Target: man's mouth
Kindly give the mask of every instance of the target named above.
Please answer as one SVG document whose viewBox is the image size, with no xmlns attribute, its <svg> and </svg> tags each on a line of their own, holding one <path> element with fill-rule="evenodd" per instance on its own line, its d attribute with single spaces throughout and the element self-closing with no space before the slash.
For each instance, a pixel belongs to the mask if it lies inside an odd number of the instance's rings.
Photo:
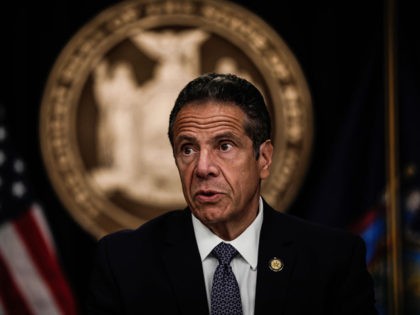
<svg viewBox="0 0 420 315">
<path fill-rule="evenodd" d="M 215 202 L 221 195 L 221 193 L 217 191 L 211 190 L 201 190 L 196 193 L 195 194 L 195 198 L 200 202 Z"/>
<path fill-rule="evenodd" d="M 218 192 L 207 190 L 205 191 L 200 191 L 199 194 L 207 196 L 211 196 L 217 193 Z"/>
</svg>

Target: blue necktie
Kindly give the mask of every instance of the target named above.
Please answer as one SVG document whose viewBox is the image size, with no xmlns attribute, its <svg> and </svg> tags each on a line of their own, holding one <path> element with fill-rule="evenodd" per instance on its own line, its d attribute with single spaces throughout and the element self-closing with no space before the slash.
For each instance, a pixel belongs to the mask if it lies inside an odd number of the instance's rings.
<svg viewBox="0 0 420 315">
<path fill-rule="evenodd" d="M 211 315 L 242 315 L 242 308 L 239 287 L 237 281 L 230 265 L 231 260 L 238 254 L 237 250 L 232 245 L 222 242 L 213 249 L 212 254 L 219 260 L 219 264 L 216 269 L 214 275 L 211 296 Z"/>
</svg>

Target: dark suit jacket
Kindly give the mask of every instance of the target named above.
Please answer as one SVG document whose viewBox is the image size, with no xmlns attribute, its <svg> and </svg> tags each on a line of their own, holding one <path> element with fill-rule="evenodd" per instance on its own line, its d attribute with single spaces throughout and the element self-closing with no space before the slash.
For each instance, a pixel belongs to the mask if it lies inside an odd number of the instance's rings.
<svg viewBox="0 0 420 315">
<path fill-rule="evenodd" d="M 348 233 L 319 226 L 277 211 L 264 202 L 264 215 L 259 248 L 255 310 L 255 315 L 272 314 L 290 315 L 295 314 L 332 314 L 336 315 L 349 314 L 359 315 L 368 314 L 377 314 L 374 305 L 373 283 L 365 264 L 365 245 L 361 239 Z M 209 314 L 201 261 L 193 230 L 191 215 L 188 208 L 167 213 L 144 224 L 134 231 L 119 231 L 103 238 L 98 242 L 97 260 L 92 273 L 90 292 L 87 304 L 87 314 L 187 314 L 196 315 Z M 280 258 L 284 263 L 284 268 L 277 273 L 269 269 L 269 261 L 274 257 Z"/>
</svg>

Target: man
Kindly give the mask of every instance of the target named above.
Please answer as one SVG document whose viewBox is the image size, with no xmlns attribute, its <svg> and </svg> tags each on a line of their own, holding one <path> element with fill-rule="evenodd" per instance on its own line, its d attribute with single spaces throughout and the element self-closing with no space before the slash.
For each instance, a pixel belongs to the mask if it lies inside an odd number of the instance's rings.
<svg viewBox="0 0 420 315">
<path fill-rule="evenodd" d="M 271 132 L 270 119 L 262 95 L 251 83 L 234 75 L 205 74 L 190 82 L 180 93 L 171 112 L 168 133 L 188 208 L 182 210 L 172 211 L 149 221 L 135 230 L 116 232 L 99 240 L 97 261 L 93 271 L 87 314 L 284 314 L 335 314 L 376 314 L 372 280 L 366 268 L 364 243 L 359 237 L 340 231 L 322 227 L 274 210 L 260 195 L 260 182 L 269 176 L 273 147 L 270 137 Z M 227 262 L 221 262 L 226 249 L 236 255 Z M 224 249 L 221 255 L 218 251 L 220 242 Z"/>
</svg>

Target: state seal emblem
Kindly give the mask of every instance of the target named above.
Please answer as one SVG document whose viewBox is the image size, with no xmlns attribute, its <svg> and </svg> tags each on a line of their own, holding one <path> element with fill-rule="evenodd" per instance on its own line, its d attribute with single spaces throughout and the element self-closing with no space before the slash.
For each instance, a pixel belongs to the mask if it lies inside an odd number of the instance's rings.
<svg viewBox="0 0 420 315">
<path fill-rule="evenodd" d="M 133 0 L 122 2 L 103 11 L 79 30 L 63 49 L 50 74 L 42 99 L 40 121 L 40 136 L 43 158 L 53 186 L 63 204 L 81 226 L 98 238 L 110 232 L 124 228 L 133 228 L 166 211 L 185 206 L 180 182 L 166 134 L 169 114 L 178 93 L 186 83 L 201 73 L 210 72 L 234 73 L 250 80 L 262 91 L 272 115 L 274 131 L 273 138 L 275 148 L 272 174 L 263 184 L 263 196 L 279 210 L 284 211 L 296 195 L 307 167 L 312 143 L 312 113 L 310 93 L 300 65 L 282 38 L 262 19 L 238 4 L 222 0 Z"/>
</svg>

